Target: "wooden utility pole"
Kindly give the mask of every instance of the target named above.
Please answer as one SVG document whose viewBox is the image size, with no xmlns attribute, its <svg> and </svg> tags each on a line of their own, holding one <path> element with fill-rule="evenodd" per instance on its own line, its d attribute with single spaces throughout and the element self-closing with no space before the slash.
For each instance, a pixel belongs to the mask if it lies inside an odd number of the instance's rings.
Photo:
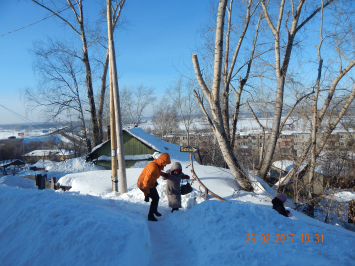
<svg viewBox="0 0 355 266">
<path fill-rule="evenodd" d="M 117 173 L 117 153 L 116 155 L 117 148 L 116 137 L 115 118 L 114 105 L 113 92 L 113 88 L 112 77 L 111 72 L 109 77 L 110 79 L 110 131 L 111 151 L 111 168 L 112 172 L 111 176 L 112 184 L 112 191 L 118 191 L 118 187 L 117 182 L 118 182 Z"/>
<path fill-rule="evenodd" d="M 111 123 L 111 133 L 115 130 L 115 135 L 111 134 L 111 146 L 112 168 L 112 187 L 113 191 L 118 191 L 117 168 L 117 160 L 118 158 L 119 174 L 120 192 L 122 194 L 127 192 L 127 186 L 126 175 L 125 160 L 123 150 L 123 137 L 121 117 L 120 112 L 120 108 L 118 87 L 117 76 L 114 47 L 112 25 L 111 4 L 111 0 L 107 0 L 107 12 L 108 34 L 109 59 L 110 67 L 110 100 L 113 99 L 110 103 Z M 112 144 L 114 142 L 117 144 L 115 148 Z M 114 168 L 114 164 L 116 164 L 115 170 Z M 116 176 L 113 174 L 116 173 Z"/>
</svg>

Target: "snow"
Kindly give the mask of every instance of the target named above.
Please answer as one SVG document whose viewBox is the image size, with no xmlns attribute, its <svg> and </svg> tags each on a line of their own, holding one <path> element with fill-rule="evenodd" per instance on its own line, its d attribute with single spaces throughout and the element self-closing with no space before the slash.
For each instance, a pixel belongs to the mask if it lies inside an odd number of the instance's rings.
<svg viewBox="0 0 355 266">
<path fill-rule="evenodd" d="M 258 178 L 254 176 L 255 193 L 241 191 L 229 170 L 194 163 L 194 170 L 204 184 L 212 191 L 228 201 L 219 201 L 210 196 L 206 202 L 201 197 L 198 183 L 193 181 L 194 192 L 182 197 L 182 209 L 174 213 L 170 212 L 165 191 L 166 181 L 159 179 L 158 192 L 160 196 L 159 209 L 163 216 L 158 218 L 159 222 L 147 222 L 147 215 L 150 203 L 145 203 L 143 194 L 135 185 L 143 167 L 127 169 L 128 193 L 121 195 L 111 190 L 111 171 L 103 170 L 81 158 L 69 160 L 65 163 L 43 162 L 50 175 L 60 172 L 64 176 L 59 180 L 61 184 L 73 186 L 70 191 L 39 190 L 34 186 L 34 182 L 18 176 L 7 176 L 0 178 L 0 247 L 0 265 L 159 265 L 163 266 L 182 265 L 212 266 L 219 265 L 354 265 L 355 255 L 355 233 L 338 226 L 323 223 L 291 209 L 294 216 L 288 219 L 274 211 L 271 206 L 271 197 L 275 197 L 275 190 L 263 186 Z M 185 155 L 185 160 L 180 160 L 184 173 L 190 175 L 189 163 Z M 279 234 L 288 235 L 289 240 L 282 243 L 275 243 Z M 302 242 L 302 235 L 310 235 L 310 243 Z M 322 235 L 323 241 L 315 244 L 316 234 Z M 172 163 L 176 161 L 179 154 L 171 152 Z M 255 243 L 246 243 L 251 233 L 255 239 Z M 269 238 L 270 243 L 262 243 L 263 235 Z M 293 205 L 290 199 L 285 205 L 289 207 Z M 352 195 L 342 195 L 348 198 Z"/>
<path fill-rule="evenodd" d="M 61 141 L 63 137 L 66 141 L 68 140 L 64 137 L 58 134 L 59 135 L 51 135 L 35 136 L 31 136 L 23 138 L 23 142 L 27 143 L 34 142 L 45 142 L 49 141 L 55 143 L 53 142 L 57 143 Z"/>
<path fill-rule="evenodd" d="M 38 187 L 35 186 L 35 182 L 31 180 L 22 178 L 23 177 L 15 176 L 8 175 L 1 178 L 0 179 L 0 186 L 18 187 L 21 188 L 30 188 L 34 189 Z"/>
<path fill-rule="evenodd" d="M 140 155 L 125 155 L 125 160 L 146 160 L 151 159 L 154 157 L 150 154 L 142 154 Z M 105 155 L 101 155 L 100 157 L 92 161 L 111 161 L 111 157 Z"/>
<path fill-rule="evenodd" d="M 290 160 L 279 160 L 281 161 L 276 161 L 272 163 L 273 166 L 287 172 L 291 171 L 295 164 L 295 162 Z M 320 165 L 317 165 L 314 170 L 318 173 L 323 174 L 323 172 Z M 307 165 L 306 163 L 302 163 L 298 171 L 302 171 L 305 166 Z"/>
<path fill-rule="evenodd" d="M 273 166 L 278 168 L 284 171 L 287 171 L 288 172 L 293 168 L 294 162 L 290 160 L 282 160 L 280 161 L 276 161 L 272 163 Z"/>
<path fill-rule="evenodd" d="M 55 155 L 62 156 L 66 156 L 75 154 L 75 152 L 74 151 L 66 150 L 34 150 L 30 152 L 25 154 L 24 156 L 34 156 L 38 157 L 43 156 Z"/>
<path fill-rule="evenodd" d="M 333 198 L 335 200 L 338 202 L 345 203 L 347 203 L 351 201 L 355 200 L 355 192 L 353 191 L 342 191 L 340 192 L 334 193 Z"/>
<path fill-rule="evenodd" d="M 137 265 L 141 266 L 204 265 L 354 265 L 355 255 L 355 233 L 341 227 L 320 222 L 294 210 L 292 218 L 286 218 L 272 209 L 271 200 L 277 192 L 257 177 L 250 174 L 255 193 L 243 192 L 229 170 L 210 166 L 203 166 L 194 162 L 194 170 L 202 182 L 214 193 L 227 200 L 219 201 L 209 195 L 206 202 L 201 196 L 201 187 L 197 181 L 192 182 L 193 192 L 182 197 L 182 209 L 171 214 L 166 193 L 166 182 L 159 177 L 157 189 L 160 196 L 159 209 L 163 216 L 158 218 L 158 222 L 147 222 L 147 215 L 150 203 L 145 203 L 143 194 L 136 186 L 137 180 L 148 160 L 140 161 L 126 171 L 128 192 L 122 195 L 116 192 L 112 192 L 111 171 L 87 162 L 82 157 L 62 162 L 40 161 L 34 165 L 47 170 L 47 178 L 58 176 L 60 185 L 73 187 L 68 191 L 38 190 L 32 181 L 21 177 L 34 171 L 23 171 L 16 176 L 5 176 L 0 179 L 0 235 L 0 265 Z M 144 143 L 158 151 L 150 157 L 156 158 L 167 151 L 170 155 L 172 163 L 178 161 L 182 164 L 183 172 L 191 176 L 188 153 L 181 153 L 178 145 L 171 144 L 158 139 L 139 128 L 133 128 L 128 131 Z M 334 194 L 339 200 L 348 201 L 354 198 L 354 192 L 342 193 Z M 277 243 L 277 236 L 282 234 L 289 237 L 288 241 Z M 294 205 L 290 199 L 285 205 L 289 209 Z M 309 244 L 301 238 L 307 234 L 310 238 Z M 254 243 L 246 242 L 251 235 L 256 239 Z M 264 237 L 269 238 L 270 243 L 263 243 Z M 316 243 L 317 238 L 324 238 L 320 243 Z"/>
<path fill-rule="evenodd" d="M 73 173 L 89 172 L 92 171 L 104 170 L 105 168 L 96 165 L 92 163 L 86 163 L 84 158 L 76 158 L 61 162 L 55 162 L 47 160 L 39 160 L 36 164 L 28 165 L 28 167 L 32 166 L 36 166 L 38 168 L 43 168 L 46 170 L 37 172 L 28 170 L 21 173 L 24 175 L 33 175 L 40 172 L 47 174 L 47 180 L 50 180 L 52 177 L 56 177 L 58 181 L 58 179 L 68 174 Z"/>
</svg>

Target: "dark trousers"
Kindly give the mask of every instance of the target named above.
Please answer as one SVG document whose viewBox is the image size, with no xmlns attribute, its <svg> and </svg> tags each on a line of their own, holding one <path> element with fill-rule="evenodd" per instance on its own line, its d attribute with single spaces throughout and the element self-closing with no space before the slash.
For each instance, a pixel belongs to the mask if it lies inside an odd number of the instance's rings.
<svg viewBox="0 0 355 266">
<path fill-rule="evenodd" d="M 156 188 L 154 188 L 156 187 L 152 188 L 151 187 L 149 196 L 151 199 L 152 200 L 151 205 L 158 205 L 159 200 L 160 198 Z"/>
<path fill-rule="evenodd" d="M 151 198 L 152 201 L 151 202 L 149 211 L 149 215 L 152 215 L 157 212 L 158 205 L 159 201 L 160 198 L 156 188 L 154 187 L 155 188 L 151 188 L 148 197 Z"/>
</svg>

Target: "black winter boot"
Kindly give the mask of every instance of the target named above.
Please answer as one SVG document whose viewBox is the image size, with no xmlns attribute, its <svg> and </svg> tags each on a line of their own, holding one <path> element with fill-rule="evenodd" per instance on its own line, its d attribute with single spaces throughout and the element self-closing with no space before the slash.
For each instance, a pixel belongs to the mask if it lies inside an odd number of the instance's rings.
<svg viewBox="0 0 355 266">
<path fill-rule="evenodd" d="M 158 205 L 152 205 L 154 206 L 153 215 L 154 213 L 157 217 L 161 217 L 163 215 L 161 214 L 157 211 Z"/>
<path fill-rule="evenodd" d="M 178 208 L 172 208 L 171 213 L 175 212 L 173 211 L 178 211 L 180 209 Z"/>
<path fill-rule="evenodd" d="M 158 221 L 153 214 L 148 214 L 148 221 Z"/>
<path fill-rule="evenodd" d="M 154 213 L 155 209 L 155 205 L 152 205 L 151 203 L 148 216 L 148 221 L 158 221 L 155 217 L 153 213 Z"/>
</svg>

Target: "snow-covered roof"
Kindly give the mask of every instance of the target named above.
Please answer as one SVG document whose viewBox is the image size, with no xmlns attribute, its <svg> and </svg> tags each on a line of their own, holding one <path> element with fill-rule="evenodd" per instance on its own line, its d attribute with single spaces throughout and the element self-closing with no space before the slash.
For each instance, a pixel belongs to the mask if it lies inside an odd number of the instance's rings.
<svg viewBox="0 0 355 266">
<path fill-rule="evenodd" d="M 180 152 L 180 146 L 178 145 L 166 142 L 148 133 L 141 128 L 132 128 L 125 130 L 125 131 L 148 146 L 160 153 L 169 153 L 170 157 L 175 159 L 179 159 L 179 160 L 183 159 L 184 161 L 189 160 L 185 157 L 187 157 L 188 153 Z"/>
<path fill-rule="evenodd" d="M 13 159 L 9 160 L 0 161 L 0 167 L 7 167 L 12 165 L 16 165 L 25 164 L 24 162 L 18 159 L 14 159 L 12 160 Z"/>
<path fill-rule="evenodd" d="M 273 166 L 287 172 L 291 170 L 293 168 L 294 162 L 290 160 L 283 160 L 279 161 L 276 161 L 272 163 L 272 167 Z"/>
<path fill-rule="evenodd" d="M 25 154 L 24 156 L 37 156 L 35 157 L 42 156 L 66 156 L 75 154 L 75 152 L 70 150 L 35 150 Z"/>
<path fill-rule="evenodd" d="M 152 154 L 144 154 L 140 155 L 127 155 L 125 156 L 125 160 L 147 160 L 152 159 L 154 158 Z M 99 158 L 92 160 L 95 161 L 111 161 L 111 157 L 105 155 L 101 155 Z"/>
<path fill-rule="evenodd" d="M 159 154 L 153 154 L 149 156 L 153 156 L 158 155 L 161 153 L 168 153 L 171 158 L 184 161 L 189 160 L 188 155 L 188 153 L 184 152 L 180 152 L 180 146 L 175 144 L 170 143 L 162 140 L 148 133 L 141 128 L 132 128 L 130 129 L 122 129 L 127 133 L 149 147 L 157 152 Z M 102 147 L 106 143 L 111 140 L 109 140 L 96 146 L 92 149 L 91 154 L 96 150 Z M 132 158 L 125 156 L 126 160 L 141 160 L 136 157 L 132 157 Z M 138 155 L 133 155 L 136 156 Z"/>
<path fill-rule="evenodd" d="M 282 170 L 288 172 L 294 167 L 295 162 L 294 162 L 290 160 L 282 160 L 280 161 L 276 161 L 272 163 L 272 167 L 273 166 Z M 323 174 L 323 173 L 320 166 L 316 166 L 314 170 L 314 171 L 318 173 Z M 302 171 L 307 164 L 303 162 L 298 171 Z"/>
</svg>

